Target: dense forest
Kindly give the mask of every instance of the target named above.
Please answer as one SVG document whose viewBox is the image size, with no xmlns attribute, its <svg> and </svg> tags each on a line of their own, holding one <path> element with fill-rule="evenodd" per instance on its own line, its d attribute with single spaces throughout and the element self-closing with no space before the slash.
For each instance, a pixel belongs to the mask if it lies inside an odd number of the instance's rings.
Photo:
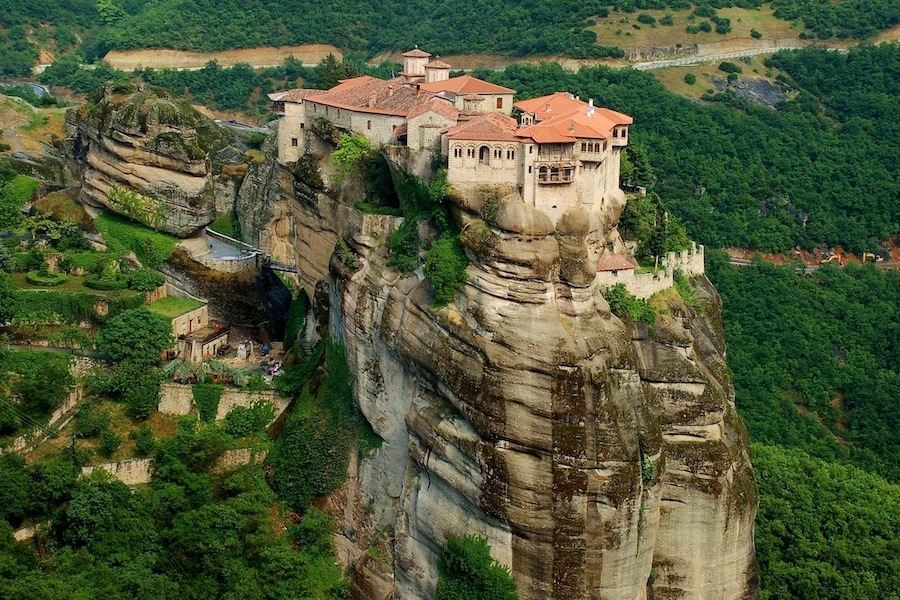
<svg viewBox="0 0 900 600">
<path fill-rule="evenodd" d="M 752 458 L 760 490 L 757 541 L 763 599 L 836 600 L 900 597 L 898 553 L 900 549 L 900 414 L 895 400 L 900 381 L 896 360 L 900 338 L 900 271 L 863 267 L 826 266 L 810 274 L 761 262 L 740 269 L 729 265 L 723 252 L 708 255 L 708 274 L 723 298 L 723 317 L 738 408 L 748 425 L 753 443 Z"/>
<path fill-rule="evenodd" d="M 607 17 L 611 8 L 627 12 L 652 9 L 688 10 L 696 5 L 688 0 L 605 0 L 589 3 L 574 0 L 513 2 L 509 0 L 484 0 L 448 3 L 433 0 L 370 2 L 288 2 L 284 0 L 123 0 L 75 1 L 51 0 L 29 3 L 1 0 L 0 11 L 5 17 L 0 33 L 1 55 L 0 75 L 23 75 L 37 58 L 36 42 L 59 53 L 77 46 L 82 56 L 92 62 L 113 49 L 158 48 L 211 51 L 250 47 L 318 43 L 330 43 L 344 50 L 369 56 L 382 51 L 409 48 L 417 44 L 439 54 L 483 52 L 511 55 L 558 54 L 576 58 L 618 56 L 623 52 L 589 29 L 597 17 Z M 865 39 L 900 23 L 899 0 L 848 0 L 838 3 L 823 3 L 810 0 L 774 0 L 775 16 L 790 21 L 800 21 L 820 39 L 835 37 Z M 695 4 L 708 16 L 723 7 L 760 8 L 763 0 L 714 0 Z M 25 39 L 24 31 L 32 32 L 31 39 Z"/>
</svg>

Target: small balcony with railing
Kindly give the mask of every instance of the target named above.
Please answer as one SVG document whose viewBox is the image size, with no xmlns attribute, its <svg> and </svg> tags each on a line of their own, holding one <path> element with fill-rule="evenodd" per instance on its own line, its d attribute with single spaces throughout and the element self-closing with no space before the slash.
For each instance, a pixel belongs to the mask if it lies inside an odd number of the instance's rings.
<svg viewBox="0 0 900 600">
<path fill-rule="evenodd" d="M 563 163 L 555 163 L 551 165 L 542 165 L 537 168 L 537 182 L 542 185 L 567 184 L 572 183 L 576 167 L 574 161 Z"/>
</svg>

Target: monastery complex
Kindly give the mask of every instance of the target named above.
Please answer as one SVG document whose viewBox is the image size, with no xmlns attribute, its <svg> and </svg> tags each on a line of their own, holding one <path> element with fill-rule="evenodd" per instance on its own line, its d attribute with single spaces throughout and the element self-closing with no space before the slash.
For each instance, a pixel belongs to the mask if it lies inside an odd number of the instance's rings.
<svg viewBox="0 0 900 600">
<path fill-rule="evenodd" d="M 547 214 L 554 224 L 570 206 L 581 205 L 590 212 L 604 212 L 625 206 L 625 196 L 619 185 L 621 153 L 628 143 L 628 130 L 633 121 L 630 116 L 604 108 L 566 92 L 515 102 L 516 91 L 466 75 L 450 78 L 450 66 L 418 48 L 403 54 L 403 72 L 388 81 L 366 75 L 344 80 L 329 90 L 298 89 L 269 94 L 279 118 L 278 139 L 279 162 L 294 163 L 304 154 L 317 121 L 323 120 L 339 131 L 363 135 L 376 145 L 385 147 L 391 157 L 403 156 L 410 171 L 424 177 L 437 157 L 447 158 L 448 180 L 463 193 L 484 185 L 507 186 L 518 191 L 525 203 Z M 670 285 L 672 271 L 679 268 L 692 275 L 703 262 L 702 247 L 688 252 L 685 264 L 673 255 L 666 258 L 669 284 L 638 285 L 641 275 L 633 275 L 633 265 L 618 254 L 600 265 L 619 265 L 609 273 L 619 278 L 623 261 L 631 267 L 632 273 L 624 273 L 629 288 L 641 298 Z M 520 120 L 511 117 L 514 109 Z"/>
</svg>

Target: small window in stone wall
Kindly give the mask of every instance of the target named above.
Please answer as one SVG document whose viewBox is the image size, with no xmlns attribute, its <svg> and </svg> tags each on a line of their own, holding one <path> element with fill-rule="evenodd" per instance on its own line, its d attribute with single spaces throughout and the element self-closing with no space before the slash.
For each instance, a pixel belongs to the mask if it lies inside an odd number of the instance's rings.
<svg viewBox="0 0 900 600">
<path fill-rule="evenodd" d="M 501 98 L 497 98 L 496 101 L 496 108 L 501 109 L 503 108 L 503 99 Z"/>
<path fill-rule="evenodd" d="M 293 147 L 297 147 L 298 145 L 298 138 L 291 138 L 291 146 Z"/>
<path fill-rule="evenodd" d="M 371 120 L 367 120 L 367 129 L 370 130 L 372 129 L 372 122 Z"/>
</svg>

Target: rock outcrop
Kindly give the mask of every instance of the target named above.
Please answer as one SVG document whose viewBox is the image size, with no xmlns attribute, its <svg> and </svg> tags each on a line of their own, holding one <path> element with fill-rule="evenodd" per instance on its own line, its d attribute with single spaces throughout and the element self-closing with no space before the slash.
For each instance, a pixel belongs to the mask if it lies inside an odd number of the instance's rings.
<svg viewBox="0 0 900 600">
<path fill-rule="evenodd" d="M 66 116 L 66 139 L 62 145 L 79 172 L 82 188 L 81 197 L 86 203 L 113 211 L 165 232 L 184 237 L 209 223 L 233 204 L 235 189 L 234 179 L 221 175 L 222 163 L 239 161 L 239 155 L 229 144 L 229 135 L 211 120 L 164 90 L 147 85 L 110 83 L 96 93 L 90 103 L 70 110 Z"/>
<path fill-rule="evenodd" d="M 757 500 L 745 428 L 735 409 L 721 332 L 718 295 L 703 277 L 694 283 L 701 302 L 692 308 L 675 293 L 659 300 L 660 318 L 652 327 L 626 323 L 612 314 L 594 279 L 600 248 L 622 244 L 615 229 L 621 204 L 603 213 L 575 206 L 556 223 L 510 192 L 487 222 L 477 196 L 459 198 L 454 209 L 469 258 L 468 282 L 445 309 L 433 309 L 429 280 L 397 273 L 387 266 L 386 242 L 400 219 L 361 213 L 325 195 L 313 156 L 290 168 L 271 164 L 252 169 L 246 181 L 256 189 L 238 203 L 264 248 L 277 248 L 298 262 L 304 287 L 330 290 L 315 299 L 330 306 L 330 332 L 345 343 L 361 412 L 385 443 L 359 465 L 354 483 L 360 503 L 369 507 L 375 528 L 393 528 L 394 598 L 434 598 L 437 551 L 448 536 L 475 533 L 487 537 L 495 558 L 512 569 L 522 600 L 752 599 L 757 592 L 753 529 Z M 338 239 L 343 239 L 342 252 L 331 254 Z"/>
</svg>

